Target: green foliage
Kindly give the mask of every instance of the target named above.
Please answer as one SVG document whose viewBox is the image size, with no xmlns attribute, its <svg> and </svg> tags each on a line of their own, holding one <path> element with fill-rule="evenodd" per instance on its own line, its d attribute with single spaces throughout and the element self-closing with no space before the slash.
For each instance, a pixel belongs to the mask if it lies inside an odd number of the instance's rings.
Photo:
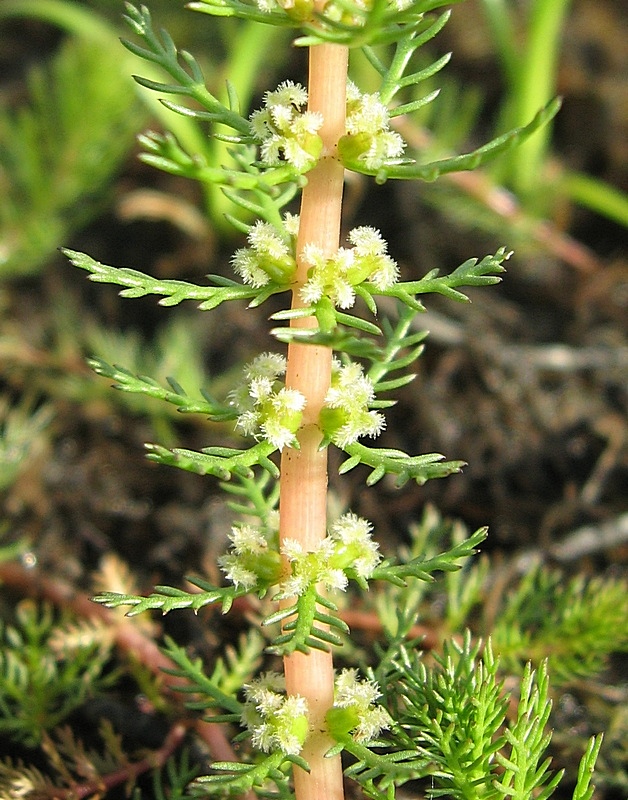
<svg viewBox="0 0 628 800">
<path fill-rule="evenodd" d="M 263 622 L 264 626 L 282 624 L 282 633 L 273 639 L 268 651 L 278 655 L 288 655 L 296 651 L 307 654 L 311 648 L 327 651 L 333 646 L 339 647 L 344 643 L 341 634 L 349 634 L 349 627 L 337 616 L 338 608 L 336 604 L 316 591 L 316 585 L 311 585 L 304 593 L 298 596 L 293 604 L 282 608 L 266 617 Z M 322 612 L 321 607 L 327 610 Z"/>
<path fill-rule="evenodd" d="M 201 475 L 212 475 L 224 481 L 229 480 L 234 475 L 251 479 L 255 476 L 253 467 L 258 466 L 278 478 L 278 466 L 269 458 L 276 449 L 270 442 L 260 442 L 245 450 L 225 447 L 211 447 L 205 448 L 200 452 L 179 448 L 168 449 L 156 444 L 146 444 L 147 458 L 162 464 L 173 466 Z"/>
<path fill-rule="evenodd" d="M 405 562 L 395 564 L 395 559 L 387 559 L 374 570 L 372 577 L 374 579 L 385 580 L 399 587 L 407 586 L 408 578 L 430 582 L 434 580 L 433 572 L 454 572 L 460 569 L 460 560 L 468 558 L 476 553 L 476 549 L 486 538 L 488 534 L 488 528 L 481 528 L 467 539 L 456 543 L 448 551 L 432 557 L 428 556 L 424 553 Z"/>
<path fill-rule="evenodd" d="M 17 606 L 16 625 L 2 629 L 2 649 L 0 653 L 0 731 L 28 745 L 38 744 L 44 735 L 65 720 L 71 712 L 109 686 L 116 676 L 108 674 L 103 671 L 109 655 L 109 645 L 106 637 L 95 635 L 88 643 L 63 646 L 61 650 L 55 643 L 63 639 L 60 635 L 61 628 L 54 618 L 50 607 L 39 608 L 26 601 Z"/>
<path fill-rule="evenodd" d="M 528 661 L 537 669 L 546 662 L 555 689 L 599 676 L 608 666 L 611 654 L 625 652 L 627 647 L 628 589 L 625 579 L 611 577 L 588 579 L 538 565 L 522 576 L 514 577 L 500 596 L 492 598 L 491 616 L 485 607 L 495 581 L 494 571 L 485 556 L 465 564 L 463 569 L 437 568 L 446 570 L 443 580 L 424 582 L 405 581 L 405 585 L 389 588 L 375 599 L 375 607 L 389 641 L 401 641 L 408 635 L 417 618 L 430 619 L 434 605 L 442 609 L 436 626 L 442 627 L 442 637 L 453 635 L 467 626 L 491 639 L 493 650 L 500 655 L 500 670 L 521 676 Z M 443 549 L 447 560 L 455 552 L 465 558 L 478 548 L 487 532 L 482 528 L 470 537 L 462 523 L 445 521 L 433 508 L 427 507 L 422 520 L 410 527 L 410 545 L 401 555 L 400 570 L 420 569 L 423 564 L 438 564 Z M 379 571 L 387 569 L 387 560 L 376 568 L 373 578 L 379 577 Z"/>
<path fill-rule="evenodd" d="M 553 795 L 562 775 L 548 772 L 549 762 L 545 754 L 551 737 L 546 728 L 551 708 L 547 667 L 542 664 L 536 673 L 528 664 L 524 673 L 515 718 L 509 719 L 508 711 L 510 698 L 498 676 L 498 664 L 489 641 L 480 656 L 479 644 L 472 644 L 468 634 L 462 644 L 446 643 L 443 655 L 437 657 L 434 669 L 427 667 L 418 653 L 402 646 L 384 660 L 376 676 L 397 723 L 390 735 L 391 747 L 402 752 L 412 747 L 426 759 L 421 775 L 431 778 L 427 797 L 448 797 L 458 800 L 508 797 L 527 800 L 532 796 L 546 800 Z M 592 740 L 582 762 L 573 798 L 589 796 L 591 762 L 601 743 L 599 738 Z M 366 785 L 368 797 L 376 797 L 371 785 Z"/>
<path fill-rule="evenodd" d="M 185 300 L 199 301 L 199 309 L 209 310 L 228 300 L 250 299 L 260 294 L 253 287 L 243 286 L 234 281 L 217 276 L 207 276 L 217 285 L 213 286 L 198 286 L 184 281 L 155 279 L 134 269 L 110 267 L 102 264 L 84 254 L 66 249 L 61 250 L 75 266 L 90 272 L 90 280 L 102 283 L 111 283 L 127 287 L 120 292 L 121 296 L 136 298 L 151 294 L 164 295 L 159 304 L 165 306 L 173 306 Z M 276 287 L 275 291 L 281 291 L 285 287 Z"/>
<path fill-rule="evenodd" d="M 394 800 L 396 789 L 412 780 L 424 780 L 426 796 L 468 800 L 550 798 L 562 778 L 548 771 L 550 689 L 545 659 L 550 625 L 561 625 L 564 636 L 580 639 L 562 659 L 563 674 L 589 675 L 599 669 L 613 644 L 599 633 L 603 621 L 620 602 L 617 592 L 572 585 L 552 616 L 549 604 L 562 596 L 556 586 L 544 585 L 533 605 L 526 585 L 508 601 L 505 615 L 514 644 L 503 660 L 523 673 L 518 700 L 508 695 L 490 644 L 450 641 L 429 666 L 408 637 L 439 573 L 443 573 L 449 623 L 461 627 L 480 597 L 485 572 L 478 568 L 466 583 L 459 577 L 463 561 L 475 553 L 487 535 L 484 527 L 469 536 L 460 528 L 426 516 L 405 554 L 380 556 L 368 522 L 349 512 L 330 520 L 327 536 L 311 551 L 278 531 L 278 452 L 297 447 L 305 396 L 280 380 L 286 370 L 280 354 L 266 353 L 244 368 L 244 381 L 219 400 L 204 390 L 200 367 L 191 382 L 179 377 L 150 377 L 137 365 L 118 366 L 117 356 L 92 358 L 91 367 L 126 394 L 160 400 L 172 407 L 253 439 L 249 447 L 213 446 L 197 451 L 157 444 L 147 445 L 149 459 L 218 478 L 231 498 L 231 508 L 242 519 L 230 529 L 231 550 L 218 561 L 228 585 L 194 577 L 191 591 L 160 585 L 150 595 L 103 591 L 93 599 L 107 608 L 127 607 L 130 618 L 148 610 L 170 611 L 219 604 L 225 615 L 245 594 L 276 601 L 270 612 L 262 606 L 262 626 L 280 626 L 266 646 L 260 633 L 244 638 L 208 669 L 202 658 L 166 636 L 161 669 L 172 689 L 185 697 L 184 706 L 204 721 L 227 723 L 238 741 L 240 761 L 214 761 L 211 774 L 195 779 L 187 791 L 193 796 L 254 794 L 291 799 L 290 770 L 310 768 L 299 754 L 308 730 L 307 701 L 295 694 L 282 696 L 270 672 L 262 689 L 256 676 L 265 658 L 342 647 L 350 630 L 339 606 L 326 592 L 347 590 L 350 580 L 365 591 L 373 580 L 385 583 L 379 599 L 392 608 L 383 622 L 388 641 L 362 683 L 347 669 L 338 678 L 334 704 L 326 713 L 327 733 L 336 743 L 330 753 L 348 752 L 353 759 L 346 771 L 369 798 Z M 184 132 L 146 133 L 141 140 L 144 161 L 222 192 L 236 211 L 226 218 L 250 243 L 233 257 L 234 270 L 242 281 L 211 274 L 206 285 L 153 277 L 130 268 L 108 266 L 72 249 L 62 252 L 93 281 L 118 285 L 124 298 L 158 295 L 164 307 L 191 300 L 207 311 L 235 299 L 256 307 L 275 295 L 296 290 L 298 219 L 285 211 L 321 155 L 320 119 L 306 110 L 306 90 L 289 82 L 264 95 L 264 108 L 248 117 L 234 85 L 227 84 L 225 97 L 206 85 L 201 64 L 162 30 L 155 30 L 148 9 L 126 4 L 126 21 L 135 37 L 125 48 L 148 64 L 149 76 L 135 79 L 145 89 L 175 98 L 161 100 Z M 321 448 L 335 446 L 347 455 L 338 472 L 364 467 L 368 486 L 389 475 L 399 486 L 457 473 L 464 465 L 436 453 L 414 456 L 397 449 L 369 447 L 357 439 L 378 435 L 386 423 L 381 411 L 395 404 L 386 395 L 413 380 L 408 370 L 422 351 L 425 334 L 410 331 L 428 293 L 465 303 L 463 288 L 496 284 L 510 254 L 504 247 L 483 259 L 468 259 L 447 276 L 433 270 L 420 280 L 398 281 L 399 271 L 378 231 L 365 226 L 348 233 L 352 246 L 329 256 L 309 242 L 298 254 L 309 269 L 298 308 L 273 313 L 276 322 L 315 318 L 316 328 L 281 327 L 272 332 L 278 342 L 315 344 L 334 350 L 330 387 L 315 423 L 322 433 Z M 362 49 L 381 81 L 380 91 L 368 96 L 349 84 L 347 110 L 353 121 L 337 145 L 340 165 L 382 181 L 392 178 L 433 180 L 443 173 L 475 167 L 536 133 L 559 109 L 552 100 L 532 119 L 471 153 L 425 163 L 401 155 L 405 145 L 389 120 L 418 110 L 436 97 L 436 91 L 414 93 L 445 66 L 448 56 L 417 66 L 416 51 L 440 31 L 447 20 L 442 0 L 331 2 L 319 13 L 308 0 L 276 5 L 270 0 L 207 0 L 189 4 L 195 10 L 298 31 L 295 44 L 343 43 Z M 31 745 L 38 742 L 36 731 L 56 725 L 88 695 L 76 686 L 103 687 L 104 652 L 95 644 L 70 658 L 45 662 L 51 622 L 45 615 L 22 619 L 23 632 L 8 628 L 0 727 Z M 581 766 L 573 800 L 589 800 L 592 769 L 600 739 L 591 742 Z M 193 772 L 185 760 L 169 767 L 173 798 L 180 797 Z M 124 756 L 110 731 L 106 745 L 113 765 Z M 297 710 L 279 739 L 280 712 Z M 65 741 L 60 753 L 85 753 L 79 743 Z M 373 319 L 349 312 L 358 298 Z M 518 662 L 522 643 L 536 667 Z M 378 320 L 378 302 L 386 304 L 388 316 Z M 229 148 L 226 160 L 216 161 L 224 144 Z M 352 681 L 353 700 L 343 694 Z"/>
<path fill-rule="evenodd" d="M 186 51 L 179 51 L 167 32 L 163 29 L 158 36 L 154 31 L 148 9 L 143 6 L 139 10 L 128 2 L 126 6 L 127 14 L 125 18 L 133 32 L 147 45 L 143 47 L 124 39 L 124 45 L 133 53 L 146 61 L 156 63 L 172 77 L 175 83 L 168 84 L 143 78 L 135 78 L 139 83 L 149 89 L 185 96 L 194 100 L 206 110 L 202 113 L 184 108 L 163 100 L 165 106 L 185 115 L 195 116 L 225 125 L 247 139 L 250 139 L 250 129 L 245 119 L 234 109 L 226 106 L 210 93 L 206 87 L 201 67 L 191 54 Z M 185 63 L 183 67 L 179 62 L 179 58 Z"/>
<path fill-rule="evenodd" d="M 8 488 L 15 480 L 28 463 L 30 457 L 42 448 L 40 437 L 50 424 L 52 417 L 52 408 L 48 405 L 43 405 L 36 409 L 32 408 L 32 403 L 27 400 L 16 406 L 11 404 L 8 399 L 0 397 L 0 491 Z"/>
<path fill-rule="evenodd" d="M 326 42 L 358 47 L 367 45 L 390 44 L 406 36 L 411 37 L 431 26 L 428 13 L 445 5 L 451 5 L 443 0 L 415 0 L 403 9 L 390 7 L 386 0 L 377 0 L 368 7 L 356 2 L 331 3 L 324 13 L 313 13 L 313 3 L 302 2 L 284 11 L 279 5 L 271 8 L 272 3 L 266 3 L 267 8 L 260 9 L 260 4 L 245 0 L 201 0 L 189 4 L 191 9 L 217 16 L 233 16 L 275 26 L 297 27 L 305 33 L 294 41 L 298 46 L 310 46 Z M 337 19 L 338 11 L 344 12 L 342 19 Z"/>
<path fill-rule="evenodd" d="M 391 163 L 379 168 L 368 169 L 354 161 L 347 161 L 346 166 L 358 172 L 372 176 L 380 183 L 393 179 L 435 181 L 438 177 L 452 172 L 476 169 L 495 157 L 508 151 L 520 144 L 542 127 L 556 115 L 560 107 L 560 100 L 554 98 L 544 108 L 537 112 L 532 121 L 523 126 L 513 129 L 471 152 L 461 155 L 422 164 L 412 160 L 395 165 Z"/>
<path fill-rule="evenodd" d="M 105 592 L 95 596 L 93 600 L 109 608 L 117 608 L 123 606 L 133 606 L 127 616 L 133 616 L 154 609 L 159 609 L 164 614 L 183 608 L 190 608 L 197 611 L 207 605 L 221 602 L 224 612 L 228 610 L 238 596 L 242 596 L 245 592 L 236 590 L 232 587 L 221 588 L 212 586 L 205 581 L 198 578 L 188 580 L 202 590 L 192 593 L 169 586 L 156 586 L 154 592 L 145 597 L 132 594 Z"/>
<path fill-rule="evenodd" d="M 524 35 L 517 34 L 513 14 L 507 9 L 507 3 L 500 2 L 483 2 L 484 9 L 495 36 L 504 76 L 509 85 L 508 100 L 502 112 L 504 126 L 521 125 L 535 109 L 546 104 L 556 92 L 558 60 L 565 16 L 571 0 L 535 0 L 528 9 Z M 551 125 L 522 147 L 517 154 L 512 153 L 506 158 L 504 166 L 510 172 L 508 181 L 520 192 L 530 192 L 538 182 L 543 163 L 546 159 L 551 129 Z"/>
<path fill-rule="evenodd" d="M 153 774 L 153 791 L 155 795 L 155 800 L 183 800 L 188 797 L 187 788 L 191 782 L 198 775 L 198 767 L 189 764 L 190 758 L 187 750 L 183 750 L 180 757 L 169 759 L 162 770 L 155 770 Z"/>
<path fill-rule="evenodd" d="M 523 124 L 536 109 L 546 104 L 557 92 L 559 65 L 564 34 L 564 23 L 572 5 L 569 0 L 533 0 L 522 14 L 503 0 L 483 0 L 481 4 L 496 48 L 507 90 L 499 115 L 502 129 Z M 545 197 L 550 179 L 547 168 L 552 130 L 551 124 L 541 129 L 532 139 L 508 153 L 506 157 L 493 167 L 493 171 L 501 180 L 514 189 L 531 209 L 545 210 L 546 202 Z M 575 203 L 628 227 L 628 197 L 625 192 L 593 177 L 566 170 L 557 183 L 553 175 L 554 190 Z"/>
<path fill-rule="evenodd" d="M 28 77 L 29 104 L 15 109 L 0 108 L 0 191 L 4 199 L 0 209 L 0 228 L 3 242 L 0 254 L 0 277 L 9 278 L 36 272 L 44 262 L 75 229 L 89 221 L 100 207 L 110 182 L 130 150 L 143 118 L 127 79 L 120 74 L 117 54 L 111 50 L 95 48 L 90 40 L 70 39 L 59 51 L 49 67 L 33 66 Z"/>
<path fill-rule="evenodd" d="M 547 659 L 553 680 L 559 684 L 599 675 L 611 653 L 628 651 L 628 583 L 623 579 L 574 577 L 568 581 L 558 571 L 537 568 L 532 570 L 506 599 L 503 613 L 499 617 L 491 635 L 505 665 L 516 670 L 517 664 L 531 658 L 537 664 Z"/>
<path fill-rule="evenodd" d="M 99 358 L 92 358 L 87 362 L 97 374 L 102 375 L 115 381 L 113 388 L 132 393 L 142 394 L 169 402 L 176 406 L 177 410 L 183 413 L 195 413 L 204 414 L 213 421 L 221 421 L 235 418 L 236 414 L 232 409 L 220 405 L 208 395 L 204 393 L 202 399 L 192 399 L 174 378 L 168 378 L 169 388 L 161 387 L 157 381 L 147 376 L 135 375 L 124 368 L 108 364 Z"/>
<path fill-rule="evenodd" d="M 386 319 L 380 327 L 339 311 L 325 301 L 297 313 L 301 315 L 314 313 L 321 321 L 321 328 L 304 330 L 291 328 L 274 329 L 279 341 L 300 341 L 334 347 L 337 351 L 361 355 L 374 363 L 370 371 L 377 380 L 376 390 L 389 391 L 411 380 L 411 376 L 404 376 L 386 382 L 382 380 L 387 373 L 407 367 L 421 351 L 419 344 L 423 335 L 407 334 L 414 313 L 425 309 L 415 296 L 433 292 L 461 301 L 468 300 L 459 289 L 464 286 L 491 285 L 499 280 L 496 274 L 503 271 L 502 262 L 510 256 L 504 247 L 493 256 L 468 260 L 447 276 L 438 276 L 434 270 L 419 281 L 401 282 L 386 290 L 367 283 L 361 284 L 358 292 L 373 313 L 377 311 L 374 295 L 393 296 L 410 310 L 402 310 L 396 327 Z M 209 276 L 219 287 L 202 287 L 181 281 L 156 279 L 135 270 L 105 266 L 83 254 L 64 250 L 74 265 L 90 271 L 90 279 L 126 286 L 120 293 L 127 297 L 137 297 L 149 293 L 166 295 L 159 304 L 170 305 L 186 300 L 202 301 L 198 307 L 207 310 L 229 300 L 254 298 L 249 305 L 258 305 L 274 293 L 283 291 L 288 287 L 270 282 L 260 290 L 225 278 Z M 211 474 L 227 480 L 234 473 L 252 477 L 251 468 L 257 465 L 276 475 L 276 467 L 269 457 L 276 449 L 263 441 L 246 450 L 214 447 L 198 452 L 177 448 L 171 450 L 155 445 L 149 445 L 149 457 L 163 464 L 168 464 L 201 474 Z M 436 454 L 411 457 L 399 450 L 374 448 L 355 442 L 344 448 L 349 457 L 340 468 L 341 475 L 362 463 L 372 469 L 366 484 L 373 485 L 386 474 L 396 475 L 399 486 L 412 479 L 420 485 L 429 479 L 444 477 L 460 470 L 463 462 L 443 462 L 443 456 Z M 197 411 L 218 422 L 235 417 L 233 410 L 206 397 L 204 404 L 189 400 L 174 378 L 170 378 L 170 391 L 143 376 L 134 376 L 123 367 L 113 367 L 93 359 L 97 372 L 116 380 L 116 387 L 128 392 L 148 394 L 168 401 L 187 411 Z M 341 333 L 344 326 L 370 334 L 383 335 L 389 340 L 384 347 L 369 344 L 365 338 Z M 283 320 L 295 318 L 294 312 L 278 312 L 273 318 Z M 386 407 L 390 402 L 380 402 L 371 407 Z"/>
<path fill-rule="evenodd" d="M 252 763 L 230 762 L 217 762 L 212 763 L 213 774 L 202 776 L 192 783 L 189 788 L 190 796 L 197 797 L 217 796 L 222 797 L 234 797 L 241 796 L 253 789 L 261 793 L 267 785 L 271 784 L 277 790 L 273 797 L 289 799 L 293 797 L 290 787 L 289 771 L 293 763 L 302 768 L 307 767 L 302 758 L 287 756 L 280 752 L 275 752 Z"/>
<path fill-rule="evenodd" d="M 82 792 L 85 797 L 97 797 L 115 781 L 118 774 L 136 775 L 146 770 L 148 765 L 141 760 L 133 762 L 128 756 L 120 735 L 115 732 L 108 720 L 103 720 L 98 730 L 98 746 L 88 746 L 80 739 L 76 738 L 71 728 L 67 726 L 57 729 L 53 737 L 44 734 L 43 748 L 47 767 L 46 772 L 35 766 L 27 765 L 9 758 L 0 763 L 0 793 L 5 800 L 24 800 L 28 798 L 64 798 L 75 797 Z M 162 773 L 155 762 L 154 782 L 156 800 L 182 800 L 185 788 L 198 772 L 190 763 L 185 751 L 179 759 L 169 759 Z"/>
<path fill-rule="evenodd" d="M 212 676 L 206 675 L 201 658 L 191 658 L 184 648 L 179 646 L 171 639 L 166 639 L 166 644 L 164 651 L 177 667 L 164 669 L 168 675 L 180 678 L 185 678 L 185 683 L 177 687 L 177 691 L 182 692 L 191 697 L 186 703 L 187 707 L 194 710 L 205 710 L 210 709 L 222 712 L 211 716 L 211 720 L 215 722 L 233 722 L 239 720 L 242 710 L 242 706 L 235 696 L 236 688 L 232 685 L 233 681 L 229 679 L 227 687 L 224 683 L 224 665 L 220 662 Z"/>
</svg>

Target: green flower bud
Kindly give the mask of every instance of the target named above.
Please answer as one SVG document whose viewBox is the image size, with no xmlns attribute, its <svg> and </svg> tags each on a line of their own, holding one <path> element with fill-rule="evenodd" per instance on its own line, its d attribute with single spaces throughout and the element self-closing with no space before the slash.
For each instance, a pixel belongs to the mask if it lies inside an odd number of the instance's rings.
<svg viewBox="0 0 628 800">
<path fill-rule="evenodd" d="M 239 564 L 244 568 L 257 575 L 258 583 L 262 585 L 269 586 L 275 585 L 280 581 L 282 573 L 282 562 L 280 554 L 276 551 L 271 550 L 267 550 L 263 552 L 249 552 L 241 553 L 238 557 Z"/>
<path fill-rule="evenodd" d="M 371 147 L 373 139 L 372 135 L 368 133 L 357 133 L 353 134 L 346 134 L 339 139 L 338 146 L 338 154 L 343 165 L 349 168 L 359 163 L 364 154 L 368 153 Z"/>
<path fill-rule="evenodd" d="M 313 0 L 278 0 L 278 4 L 283 8 L 287 15 L 292 19 L 299 22 L 304 22 L 313 18 L 314 4 Z"/>
<path fill-rule="evenodd" d="M 357 706 L 341 707 L 334 706 L 327 711 L 325 718 L 330 735 L 337 741 L 339 741 L 348 736 L 350 732 L 358 726 L 360 719 Z"/>
</svg>

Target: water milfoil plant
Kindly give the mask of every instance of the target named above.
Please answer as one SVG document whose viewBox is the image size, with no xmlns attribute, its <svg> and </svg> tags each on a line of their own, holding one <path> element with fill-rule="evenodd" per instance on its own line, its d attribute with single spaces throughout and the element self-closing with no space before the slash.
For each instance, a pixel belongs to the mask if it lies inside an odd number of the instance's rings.
<svg viewBox="0 0 628 800">
<path fill-rule="evenodd" d="M 135 37 L 124 44 L 136 55 L 163 68 L 168 80 L 136 78 L 141 85 L 160 93 L 167 108 L 210 127 L 212 136 L 227 144 L 228 162 L 212 163 L 207 152 L 190 152 L 169 132 L 142 135 L 143 159 L 162 169 L 221 189 L 233 206 L 227 217 L 246 240 L 231 258 L 232 274 L 210 275 L 205 285 L 155 278 L 130 268 L 106 266 L 79 252 L 64 252 L 95 281 L 120 285 L 124 296 L 158 295 L 163 306 L 191 300 L 207 311 L 234 300 L 255 309 L 276 294 L 286 301 L 272 316 L 277 352 L 261 352 L 243 368 L 241 381 L 221 399 L 205 391 L 192 396 L 172 377 L 167 386 L 96 359 L 91 365 L 124 391 L 148 394 L 232 428 L 243 441 L 194 451 L 148 444 L 149 459 L 220 479 L 240 516 L 231 529 L 228 551 L 219 559 L 224 585 L 193 577 L 196 591 L 160 586 L 149 596 L 103 592 L 95 600 L 110 607 L 129 606 L 131 615 L 154 608 L 164 612 L 219 603 L 226 614 L 237 599 L 251 594 L 272 603 L 261 624 L 268 632 L 267 654 L 281 657 L 282 670 L 251 674 L 241 686 L 227 685 L 220 673 L 200 678 L 197 663 L 171 642 L 168 652 L 177 674 L 196 690 L 193 707 L 211 710 L 211 721 L 229 723 L 243 755 L 242 761 L 214 762 L 211 773 L 194 781 L 187 791 L 193 796 L 257 795 L 305 800 L 342 800 L 346 775 L 360 784 L 366 797 L 393 799 L 397 788 L 411 780 L 427 779 L 426 795 L 460 798 L 549 798 L 561 777 L 548 772 L 545 725 L 549 708 L 546 674 L 527 671 L 516 718 L 511 720 L 490 645 L 452 643 L 428 675 L 409 636 L 416 610 L 402 604 L 377 664 L 360 673 L 356 667 L 335 668 L 333 657 L 351 633 L 338 608 L 345 593 L 379 583 L 402 590 L 439 572 L 456 570 L 487 536 L 484 528 L 438 555 L 402 557 L 380 551 L 371 522 L 348 510 L 332 518 L 328 508 L 328 450 L 342 451 L 341 475 L 360 466 L 370 486 L 388 475 L 399 485 L 446 477 L 464 466 L 437 454 L 415 455 L 373 444 L 385 428 L 393 393 L 413 379 L 409 369 L 422 350 L 425 335 L 412 325 L 428 292 L 466 302 L 463 288 L 496 284 L 510 254 L 506 247 L 482 258 L 470 258 L 448 275 L 433 271 L 418 280 L 404 280 L 379 230 L 361 224 L 342 234 L 343 189 L 347 170 L 377 179 L 435 179 L 442 173 L 474 167 L 532 134 L 558 110 L 554 101 L 527 124 L 468 154 L 425 164 L 411 152 L 395 128 L 395 119 L 435 99 L 436 92 L 422 97 L 419 84 L 446 65 L 448 56 L 418 67 L 414 52 L 439 32 L 450 14 L 439 0 L 352 2 L 203 0 L 187 6 L 212 17 L 240 17 L 246 25 L 277 26 L 294 30 L 294 44 L 308 50 L 308 86 L 287 79 L 265 92 L 260 109 L 242 110 L 235 87 L 228 83 L 225 103 L 208 91 L 199 63 L 154 26 L 147 8 L 128 5 L 126 19 Z M 349 77 L 350 50 L 361 49 L 381 83 L 377 93 L 364 93 Z M 600 741 L 594 739 L 584 759 L 573 798 L 589 798 L 592 766 Z"/>
</svg>

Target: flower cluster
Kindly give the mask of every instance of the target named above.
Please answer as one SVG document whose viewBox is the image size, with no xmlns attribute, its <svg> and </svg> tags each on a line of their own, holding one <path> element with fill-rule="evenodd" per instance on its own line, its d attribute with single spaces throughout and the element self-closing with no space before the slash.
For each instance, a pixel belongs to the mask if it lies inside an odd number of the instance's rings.
<svg viewBox="0 0 628 800">
<path fill-rule="evenodd" d="M 296 271 L 295 248 L 299 222 L 298 216 L 288 213 L 283 217 L 283 230 L 279 230 L 269 223 L 258 220 L 249 230 L 247 237 L 250 247 L 238 249 L 234 254 L 232 262 L 235 272 L 243 278 L 244 282 L 255 287 L 267 285 L 271 280 L 280 284 L 289 283 Z"/>
<path fill-rule="evenodd" d="M 378 549 L 378 543 L 371 538 L 372 525 L 369 521 L 356 515 L 352 512 L 348 512 L 340 517 L 331 527 L 329 538 L 335 543 L 335 551 L 331 560 L 333 565 L 341 566 L 345 571 L 354 571 L 358 577 L 364 580 L 369 579 L 381 559 Z"/>
<path fill-rule="evenodd" d="M 388 108 L 381 102 L 378 94 L 362 94 L 354 83 L 349 80 L 347 88 L 347 102 L 346 135 L 339 140 L 339 150 L 341 158 L 346 165 L 361 164 L 369 170 L 376 170 L 389 160 L 399 158 L 405 149 L 405 142 L 399 134 L 390 129 Z"/>
<path fill-rule="evenodd" d="M 324 400 L 324 405 L 320 414 L 320 423 L 326 438 L 342 449 L 362 436 L 376 437 L 385 427 L 385 420 L 382 414 L 368 408 L 374 399 L 374 388 L 370 379 L 364 375 L 360 363 L 352 362 L 343 365 L 335 359 L 332 366 L 331 384 Z"/>
<path fill-rule="evenodd" d="M 246 435 L 251 435 L 266 440 L 280 450 L 287 446 L 297 446 L 296 434 L 301 422 L 303 409 L 306 402 L 305 397 L 299 391 L 281 386 L 277 388 L 278 378 L 286 372 L 286 360 L 282 355 L 273 353 L 263 353 L 244 368 L 245 381 L 230 394 L 230 402 L 240 412 L 235 425 Z"/>
<path fill-rule="evenodd" d="M 249 591 L 255 588 L 265 589 L 277 583 L 281 573 L 281 558 L 277 550 L 269 546 L 268 537 L 259 529 L 249 524 L 232 527 L 229 537 L 231 544 L 231 549 L 229 553 L 219 558 L 219 564 L 226 576 L 236 587 Z"/>
<path fill-rule="evenodd" d="M 363 580 L 369 578 L 380 560 L 377 543 L 371 538 L 372 527 L 368 521 L 348 512 L 336 521 L 328 534 L 313 551 L 306 552 L 298 541 L 284 538 L 281 548 L 281 552 L 291 564 L 291 575 L 282 585 L 280 597 L 300 596 L 311 586 L 322 583 L 329 589 L 342 590 L 346 589 L 349 577 L 353 575 Z"/>
<path fill-rule="evenodd" d="M 345 25 L 364 26 L 365 11 L 369 11 L 373 5 L 372 0 L 353 0 L 353 2 L 330 0 L 321 8 L 317 8 L 313 0 L 255 0 L 257 7 L 266 14 L 282 8 L 291 19 L 302 22 L 313 18 L 315 9 L 330 21 L 341 22 Z M 402 11 L 412 5 L 413 0 L 389 0 L 388 4 L 391 9 Z"/>
<path fill-rule="evenodd" d="M 308 20 L 312 17 L 314 8 L 314 0 L 256 0 L 257 7 L 263 12 L 268 13 L 281 9 L 292 19 L 301 22 Z"/>
<path fill-rule="evenodd" d="M 322 141 L 318 132 L 323 123 L 322 115 L 305 110 L 308 98 L 306 89 L 302 86 L 286 80 L 274 91 L 265 92 L 264 101 L 264 108 L 253 112 L 249 118 L 253 134 L 260 144 L 262 161 L 271 166 L 288 163 L 301 173 L 305 172 L 314 166 L 322 150 Z"/>
<path fill-rule="evenodd" d="M 283 677 L 273 672 L 268 672 L 244 686 L 245 700 L 241 720 L 251 733 L 254 746 L 267 753 L 279 750 L 287 755 L 298 755 L 306 738 L 308 730 L 308 709 L 306 700 L 298 695 L 284 695 L 285 686 Z"/>
<path fill-rule="evenodd" d="M 335 698 L 333 707 L 327 712 L 326 719 L 331 735 L 339 740 L 351 733 L 357 742 L 368 743 L 376 739 L 380 732 L 390 728 L 392 720 L 387 711 L 375 702 L 380 695 L 379 687 L 375 681 L 358 679 L 358 671 L 354 669 L 344 669 L 337 677 L 335 683 Z"/>
<path fill-rule="evenodd" d="M 355 302 L 355 286 L 367 281 L 382 291 L 391 287 L 398 279 L 398 265 L 387 253 L 387 245 L 380 232 L 369 226 L 360 226 L 350 231 L 348 238 L 354 248 L 341 248 L 331 257 L 325 255 L 322 249 L 312 244 L 306 244 L 303 250 L 303 258 L 308 267 L 308 279 L 301 290 L 301 296 L 304 302 L 311 304 L 326 296 L 337 306 L 343 309 L 350 308 Z"/>
</svg>

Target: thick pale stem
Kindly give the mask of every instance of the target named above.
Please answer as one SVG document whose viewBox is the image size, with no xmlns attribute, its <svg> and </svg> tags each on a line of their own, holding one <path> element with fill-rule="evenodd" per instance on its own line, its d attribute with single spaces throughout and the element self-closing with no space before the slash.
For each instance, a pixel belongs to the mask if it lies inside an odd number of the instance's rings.
<svg viewBox="0 0 628 800">
<path fill-rule="evenodd" d="M 327 488 L 327 454 L 319 446 L 322 436 L 318 423 L 319 413 L 330 382 L 332 353 L 328 348 L 294 344 L 289 346 L 286 384 L 302 392 L 307 400 L 303 426 L 299 434 L 300 450 L 288 449 L 282 455 L 281 466 L 280 537 L 297 539 L 307 551 L 313 549 L 326 536 Z M 343 181 L 343 167 L 336 158 L 336 145 L 345 130 L 346 88 L 348 50 L 338 45 L 320 45 L 310 49 L 309 80 L 309 109 L 322 113 L 324 124 L 320 133 L 324 143 L 323 155 L 316 167 L 308 173 L 308 183 L 302 195 L 299 236 L 297 246 L 298 274 L 293 296 L 293 308 L 302 306 L 298 291 L 307 278 L 307 267 L 299 256 L 305 244 L 314 243 L 330 255 L 339 247 Z M 324 717 L 333 700 L 334 673 L 331 654 L 314 650 L 308 655 L 297 653 L 285 658 L 284 664 L 288 694 L 301 694 L 307 699 L 310 710 L 310 733 L 302 754 L 310 766 L 310 773 L 295 767 L 295 789 L 297 800 L 342 800 L 344 795 L 340 757 L 323 758 L 333 743 L 326 732 Z M 316 319 L 303 318 L 292 322 L 297 327 L 314 327 Z"/>
</svg>

